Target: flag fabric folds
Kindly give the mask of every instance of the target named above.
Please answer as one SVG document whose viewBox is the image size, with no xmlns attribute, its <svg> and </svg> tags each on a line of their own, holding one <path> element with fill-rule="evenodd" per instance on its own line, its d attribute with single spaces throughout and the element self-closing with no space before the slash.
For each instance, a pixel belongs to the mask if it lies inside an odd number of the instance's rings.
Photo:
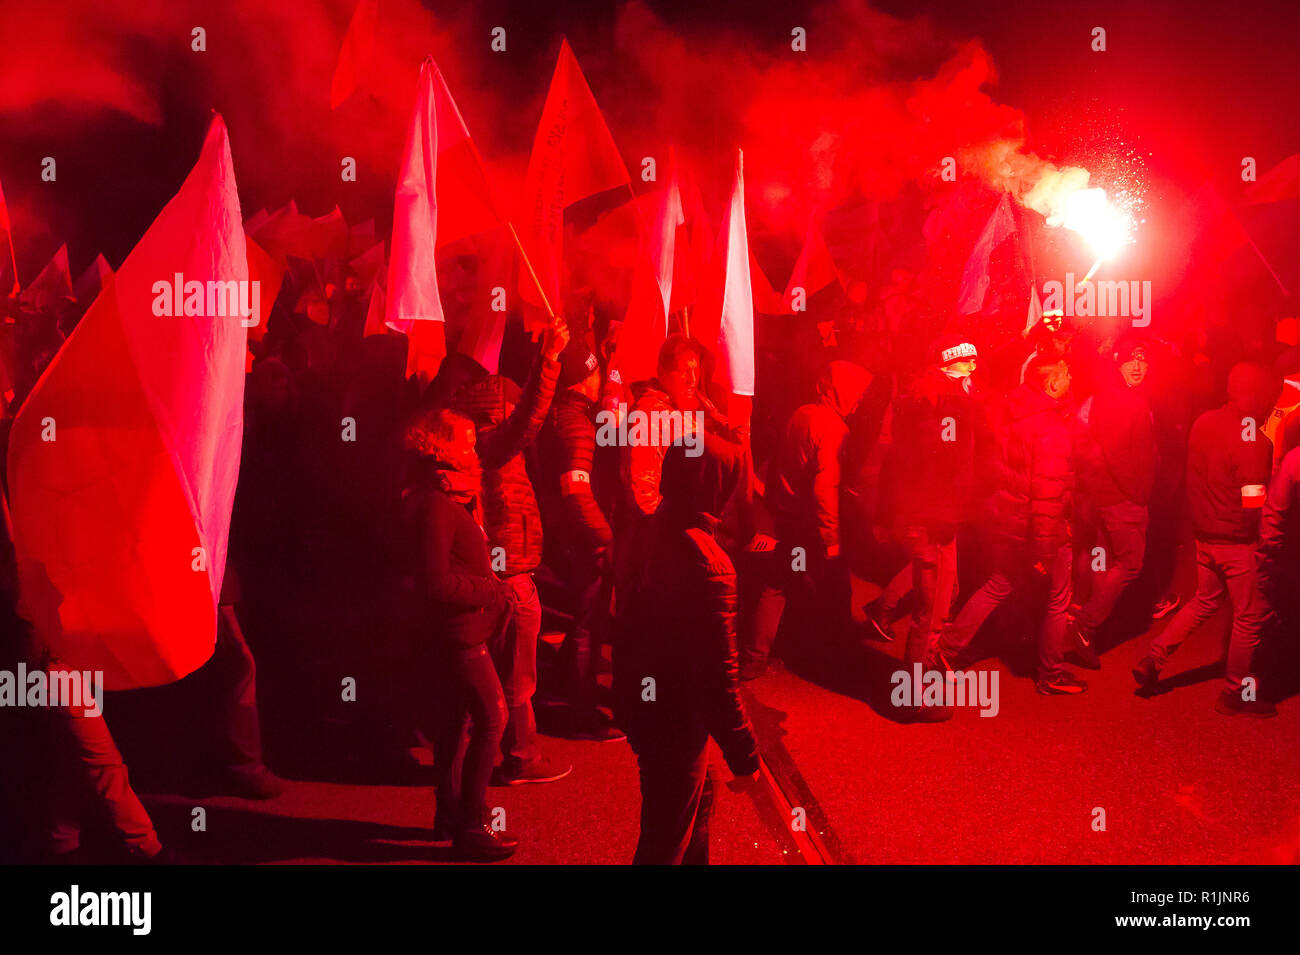
<svg viewBox="0 0 1300 955">
<path fill-rule="evenodd" d="M 685 221 L 675 169 L 670 174 L 667 186 L 660 191 L 654 217 L 643 231 L 641 249 L 634 271 L 629 305 L 619 334 L 614 364 L 624 382 L 648 379 L 655 374 L 659 349 L 666 337 L 671 304 L 677 230 Z"/>
<path fill-rule="evenodd" d="M 63 298 L 74 298 L 73 285 L 70 273 L 67 246 L 63 244 L 37 276 L 22 293 L 20 300 L 38 309 L 51 309 Z"/>
<path fill-rule="evenodd" d="M 372 54 L 375 45 L 378 26 L 378 0 L 360 0 L 351 20 L 342 45 L 332 79 L 330 97 L 330 108 L 335 109 L 350 97 L 360 85 L 361 77 Z"/>
<path fill-rule="evenodd" d="M 65 343 L 27 399 L 13 426 L 7 463 L 24 613 L 54 653 L 74 668 L 102 670 L 109 690 L 167 684 L 192 672 L 210 657 L 214 644 L 232 504 L 239 470 L 246 333 L 239 316 L 211 309 L 214 285 L 248 280 L 246 249 L 226 127 L 219 115 L 210 126 L 197 164 Z M 163 307 L 173 295 L 181 310 Z"/>
<path fill-rule="evenodd" d="M 754 301 L 751 278 L 751 255 L 748 246 L 744 201 L 743 154 L 738 151 L 732 194 L 721 224 L 714 261 L 716 268 L 713 302 L 700 309 L 699 320 L 692 323 L 692 334 L 718 356 L 718 379 L 728 383 L 731 394 L 752 397 L 754 393 L 755 370 L 754 347 Z"/>
<path fill-rule="evenodd" d="M 531 153 L 524 184 L 522 218 L 523 242 L 552 309 L 559 310 L 563 220 L 564 209 L 573 203 L 600 192 L 630 183 L 629 174 L 567 39 L 563 41 Z M 520 276 L 520 289 L 524 299 L 535 305 L 542 304 L 530 275 Z"/>
<path fill-rule="evenodd" d="M 1015 221 L 1011 210 L 1009 193 L 1003 193 L 970 254 L 964 267 L 958 301 L 958 312 L 964 315 L 978 312 L 983 308 L 985 297 L 990 286 L 989 263 L 994 251 L 1008 238 L 1016 232 Z"/>
<path fill-rule="evenodd" d="M 438 290 L 435 251 L 457 240 L 489 229 L 501 222 L 485 174 L 464 122 L 432 57 L 425 60 L 422 67 L 395 196 L 394 222 L 386 289 L 386 320 L 390 327 L 409 335 L 408 373 L 432 378 L 445 354 L 444 314 Z"/>
<path fill-rule="evenodd" d="M 810 217 L 803 248 L 797 260 L 783 297 L 784 310 L 793 314 L 795 289 L 803 289 L 805 300 L 838 279 L 838 270 L 814 217 Z"/>
</svg>

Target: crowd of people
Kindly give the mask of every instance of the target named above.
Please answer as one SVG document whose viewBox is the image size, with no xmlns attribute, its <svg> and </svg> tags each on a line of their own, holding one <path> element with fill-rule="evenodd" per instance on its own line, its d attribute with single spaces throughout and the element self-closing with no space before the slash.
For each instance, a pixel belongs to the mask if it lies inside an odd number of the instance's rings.
<svg viewBox="0 0 1300 955">
<path fill-rule="evenodd" d="M 202 722 L 221 791 L 270 799 L 283 785 L 263 762 L 253 657 L 276 656 L 275 625 L 341 582 L 393 596 L 366 640 L 315 652 L 368 655 L 391 689 L 379 723 L 397 741 L 428 741 L 438 788 L 432 836 L 466 861 L 506 859 L 519 843 L 489 812 L 489 786 L 550 783 L 574 772 L 542 751 L 537 716 L 545 708 L 558 732 L 595 743 L 627 740 L 638 758 L 642 799 L 637 863 L 707 863 L 710 738 L 739 779 L 758 784 L 760 751 L 739 690 L 779 657 L 794 667 L 810 654 L 888 650 L 904 614 L 903 666 L 956 673 L 1007 647 L 1006 633 L 1033 632 L 1035 688 L 1046 696 L 1082 694 L 1107 650 L 1170 616 L 1131 675 L 1140 693 L 1156 691 L 1173 652 L 1225 603 L 1233 615 L 1219 713 L 1262 718 L 1295 689 L 1300 606 L 1300 352 L 1293 318 L 1277 322 L 1277 342 L 1216 349 L 1205 333 L 1176 345 L 1135 330 L 1048 314 L 1029 333 L 986 344 L 975 325 L 942 314 L 932 329 L 900 327 L 898 298 L 881 295 L 873 310 L 849 296 L 818 321 L 772 332 L 758 319 L 758 383 L 752 405 L 719 387 L 715 354 L 675 315 L 650 381 L 622 382 L 610 364 L 617 327 L 590 290 L 575 292 L 536 340 L 511 321 L 497 374 L 453 348 L 430 383 L 404 377 L 405 339 L 396 333 L 365 337 L 366 288 L 351 278 L 281 295 L 247 378 L 244 451 L 216 655 L 181 691 Z M 102 717 L 45 713 L 48 774 L 23 793 L 42 859 L 78 851 L 78 818 L 95 808 L 131 859 L 168 859 L 127 778 L 124 762 Z M 9 421 L 75 321 L 68 302 L 40 312 L 8 300 L 17 367 Z M 692 441 L 609 443 L 597 426 L 599 413 L 680 413 Z M 6 547 L 7 658 L 58 667 L 19 616 L 12 547 Z M 1185 517 L 1192 527 L 1196 592 L 1179 595 L 1175 571 Z M 920 700 L 894 714 L 899 721 L 942 722 L 953 708 Z M 983 624 L 1013 598 L 1020 616 L 995 631 Z M 564 634 L 553 661 L 538 653 L 547 624 Z M 341 445 L 336 424 L 344 414 L 359 422 L 357 445 Z M 864 580 L 880 594 L 856 608 Z"/>
</svg>

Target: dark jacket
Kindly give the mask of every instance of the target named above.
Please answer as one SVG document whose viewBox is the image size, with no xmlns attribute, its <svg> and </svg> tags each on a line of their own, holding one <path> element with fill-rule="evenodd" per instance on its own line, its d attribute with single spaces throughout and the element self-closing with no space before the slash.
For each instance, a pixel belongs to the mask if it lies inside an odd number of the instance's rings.
<svg viewBox="0 0 1300 955">
<path fill-rule="evenodd" d="M 1259 579 L 1261 589 L 1273 604 L 1300 605 L 1300 447 L 1288 453 L 1273 478 L 1260 522 L 1259 537 Z"/>
<path fill-rule="evenodd" d="M 870 382 L 870 375 L 838 374 L 834 366 L 848 363 L 832 363 L 832 387 L 817 403 L 804 405 L 796 410 L 789 423 L 784 439 L 768 464 L 765 502 L 780 532 L 802 538 L 816 535 L 829 554 L 838 554 L 840 546 L 840 498 L 842 478 L 842 451 L 849 432 L 846 418 L 857 405 Z"/>
<path fill-rule="evenodd" d="M 1061 546 L 1069 541 L 1074 477 L 1071 434 L 1067 404 L 1053 399 L 1038 389 L 1022 384 L 1012 391 L 998 414 L 995 432 L 997 444 L 997 488 L 993 500 L 993 528 L 999 557 L 1010 569 L 1037 562 L 1050 563 Z"/>
<path fill-rule="evenodd" d="M 1249 428 L 1242 420 L 1250 415 L 1239 406 L 1230 403 L 1224 407 L 1204 413 L 1194 422 L 1189 439 L 1187 470 L 1187 497 L 1189 514 L 1197 539 L 1213 543 L 1252 543 L 1256 540 L 1261 510 L 1243 507 L 1242 488 L 1250 486 L 1267 486 L 1271 476 L 1272 444 L 1260 428 L 1254 429 L 1254 440 L 1246 440 Z"/>
<path fill-rule="evenodd" d="M 919 376 L 906 391 L 895 398 L 891 412 L 891 445 L 886 457 L 882 482 L 883 495 L 878 510 L 880 523 L 897 522 L 905 526 L 953 527 L 969 519 L 974 496 L 976 440 L 982 428 L 978 407 L 961 383 L 932 366 Z"/>
<path fill-rule="evenodd" d="M 505 553 L 505 576 L 530 572 L 542 561 L 543 531 L 536 495 L 528 475 L 523 451 L 534 441 L 545 422 L 555 393 L 560 364 L 540 357 L 522 393 L 510 380 L 494 375 L 462 387 L 455 397 L 455 406 L 478 424 L 477 451 L 484 470 L 482 497 L 485 527 L 491 548 L 502 547 Z M 506 400 L 516 405 L 508 417 L 505 413 Z"/>
<path fill-rule="evenodd" d="M 691 738 L 702 727 L 717 742 L 730 769 L 739 776 L 758 770 L 757 744 L 740 696 L 735 620 L 737 600 L 736 573 L 731 560 L 713 537 L 718 520 L 702 514 L 688 526 L 667 512 L 654 517 L 655 526 L 644 577 L 620 612 L 621 628 L 614 655 L 616 712 L 633 746 L 669 744 Z M 644 679 L 654 679 L 654 700 L 646 700 Z"/>
<path fill-rule="evenodd" d="M 1112 373 L 1084 407 L 1080 415 L 1077 446 L 1079 490 L 1099 507 L 1128 502 L 1145 505 L 1149 502 L 1158 462 L 1156 439 L 1150 407 L 1140 389 L 1128 387 L 1117 373 Z"/>
<path fill-rule="evenodd" d="M 566 389 L 555 396 L 549 418 L 538 439 L 538 448 L 543 486 L 539 488 L 548 533 L 565 547 L 590 555 L 609 546 L 614 538 L 606 515 L 597 500 L 593 485 L 597 406 L 590 399 L 574 390 Z"/>
<path fill-rule="evenodd" d="M 500 630 L 508 610 L 508 587 L 491 572 L 485 532 L 471 512 L 471 506 L 457 501 L 436 486 L 436 478 L 425 478 L 408 488 L 403 501 L 407 526 L 413 530 L 415 584 L 422 598 L 427 620 L 433 628 L 435 637 L 443 647 L 470 647 L 487 642 Z"/>
</svg>

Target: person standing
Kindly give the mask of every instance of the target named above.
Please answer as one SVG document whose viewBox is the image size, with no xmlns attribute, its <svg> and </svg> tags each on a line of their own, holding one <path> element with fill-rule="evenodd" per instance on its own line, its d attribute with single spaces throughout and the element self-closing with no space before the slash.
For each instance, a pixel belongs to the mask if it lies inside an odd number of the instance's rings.
<svg viewBox="0 0 1300 955">
<path fill-rule="evenodd" d="M 1092 580 L 1091 592 L 1070 627 L 1070 649 L 1081 665 L 1094 670 L 1102 666 L 1094 645 L 1096 634 L 1111 615 L 1123 592 L 1142 571 L 1149 519 L 1148 506 L 1158 463 L 1152 414 L 1142 389 L 1149 370 L 1147 345 L 1139 338 L 1120 340 L 1114 355 L 1117 365 L 1080 409 L 1078 439 L 1078 494 L 1076 498 L 1076 525 L 1079 529 L 1076 580 Z"/>
<path fill-rule="evenodd" d="M 1073 483 L 1071 434 L 1066 401 L 1071 382 L 1068 364 L 1058 358 L 1037 358 L 1027 367 L 1025 381 L 1010 394 L 996 425 L 998 450 L 997 489 L 994 499 L 994 573 L 961 609 L 953 623 L 940 636 L 926 662 L 927 669 L 951 670 L 989 615 L 1017 590 L 1028 591 L 1034 602 L 1044 606 L 1039 630 L 1036 690 L 1043 695 L 1084 693 L 1088 685 L 1065 667 L 1066 614 L 1071 595 L 1071 567 L 1070 520 Z"/>
<path fill-rule="evenodd" d="M 741 449 L 709 435 L 701 455 L 692 458 L 680 447 L 672 447 L 664 460 L 661 503 L 655 514 L 649 554 L 620 608 L 620 633 L 614 655 L 615 708 L 638 760 L 642 801 L 635 864 L 708 864 L 708 826 L 713 797 L 708 771 L 708 740 L 715 739 L 731 772 L 753 786 L 759 770 L 758 746 L 740 694 L 735 622 L 737 599 L 735 566 L 714 537 L 726 505 L 737 485 L 742 465 Z"/>
<path fill-rule="evenodd" d="M 768 465 L 764 500 L 779 541 L 773 556 L 780 564 L 782 579 L 765 584 L 754 617 L 754 625 L 744 648 L 746 677 L 762 672 L 783 619 L 793 614 L 803 628 L 822 620 L 837 628 L 848 623 L 849 581 L 841 557 L 840 499 L 843 449 L 849 434 L 849 421 L 871 382 L 871 374 L 851 361 L 831 361 L 818 380 L 818 401 L 798 407 L 789 422 L 784 439 Z"/>
<path fill-rule="evenodd" d="M 1218 611 L 1226 599 L 1231 605 L 1233 614 L 1224 687 L 1214 706 L 1223 715 L 1274 716 L 1277 708 L 1258 698 L 1252 667 L 1268 611 L 1259 588 L 1256 546 L 1260 519 L 1271 474 L 1273 448 L 1262 427 L 1276 393 L 1271 374 L 1259 365 L 1243 362 L 1233 366 L 1228 377 L 1228 403 L 1199 416 L 1190 434 L 1187 470 L 1188 505 L 1196 540 L 1197 588 L 1195 596 L 1152 641 L 1146 653 L 1132 672 L 1142 690 L 1154 689 L 1168 660 L 1189 635 Z"/>
<path fill-rule="evenodd" d="M 522 392 L 514 382 L 500 375 L 488 375 L 461 386 L 453 397 L 454 408 L 472 418 L 477 426 L 477 453 L 484 470 L 482 495 L 484 522 L 493 568 L 510 589 L 513 609 L 510 625 L 502 632 L 500 640 L 490 648 L 497 664 L 510 712 L 502 743 L 503 761 L 493 772 L 493 785 L 514 785 L 555 781 L 569 775 L 573 766 L 554 764 L 539 749 L 533 699 L 537 682 L 537 653 L 543 612 L 533 573 L 542 558 L 543 532 L 536 496 L 525 465 L 524 452 L 533 443 L 549 413 L 560 369 L 559 358 L 570 337 L 562 317 L 556 317 L 547 331 L 531 374 Z"/>
<path fill-rule="evenodd" d="M 978 414 L 972 394 L 972 376 L 977 368 L 978 350 L 965 336 L 951 335 L 937 342 L 932 363 L 895 399 L 883 497 L 879 509 L 881 517 L 892 520 L 894 536 L 904 544 L 909 558 L 914 611 L 903 660 L 907 666 L 921 661 L 947 619 L 958 590 L 957 531 L 970 514 L 974 498 L 974 477 Z M 867 608 L 868 624 L 885 635 L 892 602 L 887 598 Z"/>
<path fill-rule="evenodd" d="M 561 649 L 574 736 L 601 742 L 623 741 L 624 735 L 599 708 L 599 667 L 609 622 L 608 610 L 612 588 L 610 565 L 613 537 L 610 521 L 595 492 L 593 480 L 601 373 L 599 359 L 579 337 L 561 352 L 558 388 L 549 418 L 537 441 L 543 482 L 542 513 L 553 565 L 562 578 L 573 618 Z"/>
<path fill-rule="evenodd" d="M 438 776 L 434 840 L 451 840 L 457 857 L 481 862 L 508 858 L 517 848 L 519 840 L 488 818 L 486 792 L 508 719 L 506 700 L 488 645 L 508 624 L 511 588 L 492 573 L 479 505 L 482 471 L 475 452 L 476 432 L 472 420 L 444 408 L 422 414 L 407 431 L 407 446 L 419 456 L 403 502 L 414 540 L 416 584 L 424 599 L 429 642 L 418 664 L 431 685 L 439 687 L 440 718 L 436 721 L 435 764 Z"/>
</svg>

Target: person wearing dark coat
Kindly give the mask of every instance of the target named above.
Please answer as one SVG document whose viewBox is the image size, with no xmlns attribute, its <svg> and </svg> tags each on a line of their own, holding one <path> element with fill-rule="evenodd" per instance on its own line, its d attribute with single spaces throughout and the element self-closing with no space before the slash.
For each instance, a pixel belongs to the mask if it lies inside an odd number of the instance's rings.
<svg viewBox="0 0 1300 955">
<path fill-rule="evenodd" d="M 743 650 L 746 680 L 762 674 L 782 621 L 796 620 L 804 628 L 824 620 L 828 628 L 845 626 L 849 618 L 849 578 L 841 557 L 841 491 L 844 447 L 849 435 L 849 423 L 872 380 L 870 372 L 850 361 L 830 361 L 818 381 L 818 401 L 798 407 L 790 419 L 783 440 L 768 463 L 763 503 L 771 517 L 778 543 L 774 554 L 781 576 L 764 585 Z"/>
<path fill-rule="evenodd" d="M 969 520 L 974 496 L 976 443 L 981 429 L 971 381 L 979 357 L 975 346 L 963 336 L 949 336 L 936 343 L 934 361 L 895 399 L 892 410 L 891 445 L 886 457 L 878 521 L 892 523 L 892 530 L 908 551 L 914 603 L 913 618 L 904 657 L 906 665 L 921 661 L 947 619 L 958 588 L 957 530 Z M 885 636 L 891 608 L 882 601 L 866 611 L 877 633 Z"/>
<path fill-rule="evenodd" d="M 1092 582 L 1091 591 L 1072 623 L 1069 644 L 1081 664 L 1094 670 L 1101 666 L 1093 644 L 1095 636 L 1111 614 L 1126 589 L 1142 571 L 1149 520 L 1148 507 L 1158 465 L 1156 437 L 1152 413 L 1141 387 L 1148 373 L 1148 350 L 1142 339 L 1130 338 L 1119 341 L 1115 355 L 1117 366 L 1104 373 L 1098 391 L 1082 405 L 1077 423 L 1078 489 L 1076 513 L 1077 539 L 1076 580 Z"/>
<path fill-rule="evenodd" d="M 415 585 L 424 600 L 427 641 L 418 664 L 438 693 L 441 712 L 435 728 L 435 764 L 438 774 L 435 840 L 451 840 L 457 857 L 490 862 L 510 856 L 519 841 L 487 815 L 486 790 L 497 758 L 508 715 L 504 692 L 488 647 L 508 623 L 511 589 L 492 572 L 478 501 L 482 474 L 475 450 L 475 427 L 470 419 L 444 408 L 422 414 L 407 431 L 407 446 L 419 456 L 403 500 L 407 528 L 411 528 Z"/>
<path fill-rule="evenodd" d="M 602 645 L 606 638 L 612 583 L 611 555 L 613 534 L 606 508 L 598 498 L 595 477 L 597 399 L 602 385 L 599 359 L 581 339 L 575 339 L 562 351 L 557 393 L 549 417 L 538 438 L 540 498 L 547 542 L 547 562 L 561 575 L 572 619 L 561 650 L 574 737 L 603 742 L 621 741 L 625 736 L 598 707 L 598 678 Z"/>
<path fill-rule="evenodd" d="M 484 520 L 493 567 L 512 591 L 512 621 L 491 649 L 498 667 L 510 714 L 502 744 L 503 760 L 492 776 L 495 785 L 551 782 L 567 776 L 573 767 L 552 763 L 539 748 L 533 700 L 537 682 L 537 648 L 542 622 L 542 606 L 533 574 L 542 558 L 543 532 L 537 501 L 523 454 L 534 441 L 548 416 L 560 370 L 559 356 L 568 341 L 568 329 L 558 316 L 549 330 L 523 391 L 511 379 L 490 374 L 461 386 L 453 397 L 453 405 L 476 422 L 477 452 L 484 470 L 482 496 Z"/>
<path fill-rule="evenodd" d="M 1197 565 L 1197 592 L 1153 641 L 1132 674 L 1142 689 L 1153 689 L 1170 657 L 1193 631 L 1214 616 L 1226 600 L 1233 610 L 1226 665 L 1226 684 L 1214 706 L 1223 715 L 1276 716 L 1274 704 L 1259 697 L 1253 666 L 1269 609 L 1259 590 L 1257 545 L 1259 526 L 1272 469 L 1273 446 L 1262 430 L 1277 390 L 1274 376 L 1261 366 L 1241 362 L 1231 369 L 1228 381 L 1228 402 L 1223 407 L 1203 413 L 1196 421 L 1190 434 L 1187 468 L 1187 499 L 1196 541 Z"/>
<path fill-rule="evenodd" d="M 1070 603 L 1072 551 L 1069 525 L 1074 480 L 1071 432 L 1066 401 L 1070 386 L 1069 367 L 1064 361 L 1052 357 L 1031 361 L 1024 381 L 1009 396 L 995 423 L 998 454 L 993 520 L 995 572 L 969 600 L 940 638 L 927 659 L 927 669 L 950 670 L 992 612 L 1018 589 L 1031 591 L 1036 602 L 1046 601 L 1039 633 L 1036 688 L 1043 695 L 1081 693 L 1088 686 L 1065 667 L 1066 612 Z"/>
<path fill-rule="evenodd" d="M 738 482 L 744 457 L 741 448 L 709 435 L 699 456 L 690 457 L 680 445 L 671 448 L 665 458 L 661 485 L 662 501 L 654 517 L 648 554 L 634 585 L 619 605 L 620 629 L 614 652 L 615 710 L 638 760 L 642 798 L 640 834 L 634 859 L 635 864 L 708 864 L 708 825 L 713 795 L 708 773 L 708 740 L 714 739 L 731 771 L 750 785 L 756 783 L 759 764 L 757 743 L 739 693 L 739 674 L 735 624 L 737 598 L 735 566 L 714 537 L 724 510 Z"/>
</svg>

